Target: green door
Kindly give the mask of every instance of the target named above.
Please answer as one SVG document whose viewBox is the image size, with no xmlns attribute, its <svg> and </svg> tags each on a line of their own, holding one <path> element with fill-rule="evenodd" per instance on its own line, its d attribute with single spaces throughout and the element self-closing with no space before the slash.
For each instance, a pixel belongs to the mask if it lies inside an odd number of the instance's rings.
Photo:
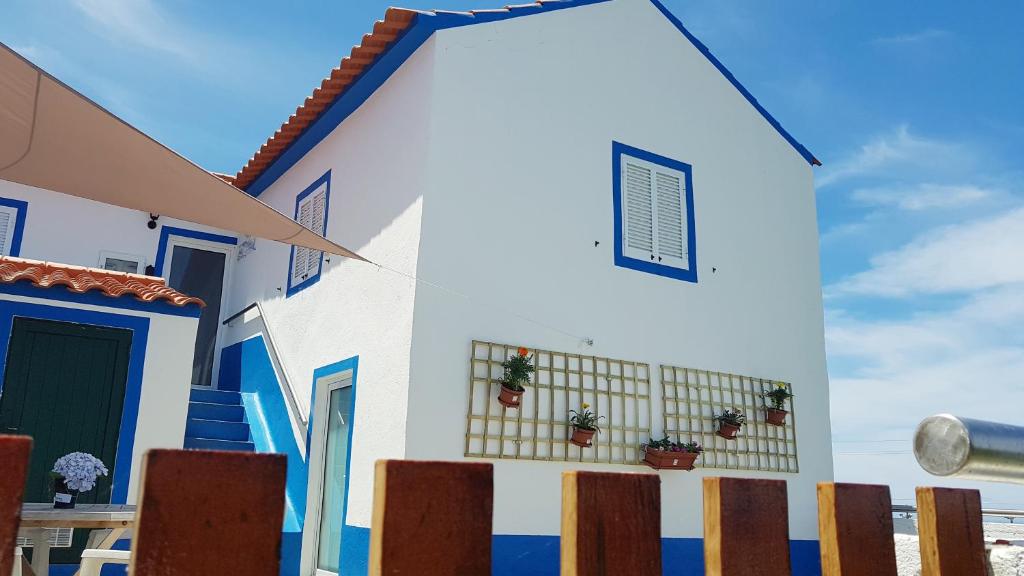
<svg viewBox="0 0 1024 576">
<path fill-rule="evenodd" d="M 70 452 L 78 451 L 90 453 L 102 460 L 110 472 L 92 491 L 78 496 L 79 503 L 110 502 L 115 461 L 125 393 L 132 333 L 128 330 L 25 318 L 14 318 L 0 398 L 0 432 L 33 436 L 33 447 L 25 497 L 28 502 L 52 502 L 52 481 L 49 474 L 56 459 Z M 77 562 L 74 551 L 69 551 L 70 558 L 54 549 L 53 562 Z M 87 531 L 77 530 L 74 543 L 84 546 Z"/>
</svg>

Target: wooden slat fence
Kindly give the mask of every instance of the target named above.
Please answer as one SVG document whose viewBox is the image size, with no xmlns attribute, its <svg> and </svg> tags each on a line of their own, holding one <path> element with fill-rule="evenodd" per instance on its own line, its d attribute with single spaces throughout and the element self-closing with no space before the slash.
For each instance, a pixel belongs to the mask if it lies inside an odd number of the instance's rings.
<svg viewBox="0 0 1024 576">
<path fill-rule="evenodd" d="M 195 451 L 157 450 L 147 453 L 132 560 L 134 576 L 212 576 L 216 574 L 277 575 L 285 483 L 285 458 L 277 455 Z M 377 463 L 370 548 L 369 576 L 490 576 L 492 556 L 493 470 L 491 464 L 411 461 L 381 461 Z M 561 563 L 562 576 L 658 576 L 667 568 L 679 573 L 686 568 L 661 566 L 661 484 L 658 475 L 572 471 L 563 474 Z M 712 576 L 782 576 L 790 574 L 787 493 L 784 480 L 704 478 L 705 575 Z M 823 483 L 818 486 L 819 528 L 823 576 L 893 576 L 896 571 L 890 496 L 885 486 Z M 919 488 L 917 493 L 923 576 L 987 576 L 979 493 L 974 490 Z M 0 437 L 0 576 L 9 575 L 30 443 L 27 438 Z"/>
</svg>

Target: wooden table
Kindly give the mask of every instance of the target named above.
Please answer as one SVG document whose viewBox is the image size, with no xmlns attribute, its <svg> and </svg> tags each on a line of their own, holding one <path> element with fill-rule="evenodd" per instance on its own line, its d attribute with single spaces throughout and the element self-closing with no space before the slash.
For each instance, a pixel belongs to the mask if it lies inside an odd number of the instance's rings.
<svg viewBox="0 0 1024 576">
<path fill-rule="evenodd" d="M 38 576 L 45 576 L 49 574 L 49 530 L 57 528 L 92 529 L 109 529 L 110 533 L 92 547 L 99 549 L 110 549 L 134 524 L 136 516 L 136 507 L 132 505 L 90 504 L 79 504 L 73 509 L 54 509 L 52 503 L 25 503 L 22 509 L 19 535 L 31 538 L 33 542 L 33 553 L 32 570 Z"/>
</svg>

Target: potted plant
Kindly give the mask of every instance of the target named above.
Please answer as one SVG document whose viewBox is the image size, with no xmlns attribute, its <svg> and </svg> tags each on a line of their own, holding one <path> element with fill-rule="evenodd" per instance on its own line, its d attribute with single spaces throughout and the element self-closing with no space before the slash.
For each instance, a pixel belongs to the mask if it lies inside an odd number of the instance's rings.
<svg viewBox="0 0 1024 576">
<path fill-rule="evenodd" d="M 530 376 L 535 369 L 532 363 L 533 357 L 525 347 L 519 347 L 516 354 L 511 356 L 501 364 L 505 372 L 500 380 L 499 403 L 508 408 L 519 408 L 521 397 L 525 391 L 524 385 L 530 383 Z"/>
<path fill-rule="evenodd" d="M 63 509 L 69 509 L 74 508 L 78 494 L 94 489 L 97 479 L 101 476 L 105 476 L 109 473 L 102 461 L 88 453 L 78 452 L 73 452 L 59 458 L 55 463 L 51 473 L 53 478 L 54 498 L 54 508 Z"/>
<path fill-rule="evenodd" d="M 761 395 L 770 402 L 770 406 L 766 406 L 766 419 L 769 424 L 777 426 L 784 426 L 786 417 L 788 412 L 785 408 L 786 401 L 794 396 L 787 388 L 785 383 L 781 382 L 776 382 L 775 387 L 769 391 Z"/>
<path fill-rule="evenodd" d="M 723 413 L 715 417 L 715 420 L 718 421 L 719 427 L 717 434 L 726 439 L 735 439 L 738 432 L 745 422 L 746 418 L 741 411 L 737 410 L 726 409 Z"/>
<path fill-rule="evenodd" d="M 643 461 L 649 466 L 656 469 L 671 469 L 692 470 L 696 459 L 704 449 L 696 442 L 673 442 L 667 436 L 661 440 L 650 440 L 644 447 L 645 456 Z"/>
<path fill-rule="evenodd" d="M 597 417 L 589 409 L 589 403 L 582 403 L 582 413 L 571 409 L 570 414 L 569 423 L 572 428 L 572 433 L 570 439 L 571 443 L 582 448 L 592 447 L 592 437 L 601 430 L 597 425 L 598 420 L 605 417 Z"/>
</svg>

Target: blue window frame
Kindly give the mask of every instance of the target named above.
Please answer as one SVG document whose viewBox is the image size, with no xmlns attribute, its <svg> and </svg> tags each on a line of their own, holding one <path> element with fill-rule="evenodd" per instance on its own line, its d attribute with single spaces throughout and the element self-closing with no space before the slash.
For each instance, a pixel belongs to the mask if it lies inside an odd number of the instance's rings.
<svg viewBox="0 0 1024 576">
<path fill-rule="evenodd" d="M 28 205 L 26 201 L 4 198 L 0 198 L 0 255 L 19 257 L 24 231 Z"/>
<path fill-rule="evenodd" d="M 612 151 L 613 202 L 614 216 L 614 262 L 617 266 L 690 282 L 697 282 L 695 228 L 693 201 L 692 167 L 688 164 L 614 141 Z"/>
<path fill-rule="evenodd" d="M 296 197 L 294 219 L 303 226 L 318 234 L 326 236 L 329 208 L 330 186 L 330 170 L 315 181 Z M 305 289 L 319 281 L 323 265 L 323 253 L 300 246 L 292 246 L 290 254 L 286 297 L 289 297 Z"/>
</svg>

